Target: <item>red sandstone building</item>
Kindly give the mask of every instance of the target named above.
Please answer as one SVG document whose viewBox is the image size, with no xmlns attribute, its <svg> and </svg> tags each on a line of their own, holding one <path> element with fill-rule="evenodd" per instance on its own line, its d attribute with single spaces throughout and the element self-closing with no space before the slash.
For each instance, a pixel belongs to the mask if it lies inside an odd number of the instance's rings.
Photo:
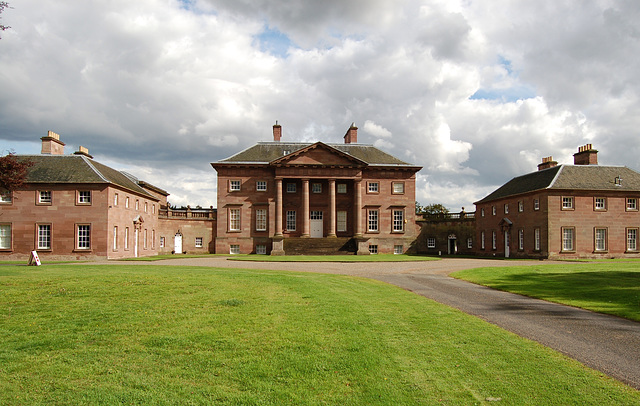
<svg viewBox="0 0 640 406">
<path fill-rule="evenodd" d="M 251 253 L 275 255 L 303 251 L 308 254 L 318 247 L 318 252 L 355 251 L 359 254 L 380 253 L 403 253 L 409 248 L 417 234 L 415 219 L 415 174 L 422 168 L 404 162 L 372 146 L 357 143 L 357 128 L 352 125 L 344 136 L 344 144 L 282 142 L 282 127 L 276 123 L 273 127 L 273 141 L 259 143 L 237 154 L 212 164 L 218 175 L 216 253 Z"/>
<path fill-rule="evenodd" d="M 598 166 L 597 152 L 589 143 L 574 154 L 574 165 L 559 165 L 549 156 L 538 167 L 538 171 L 514 178 L 475 204 L 476 237 L 475 250 L 479 255 L 512 257 L 565 258 L 589 257 L 596 258 L 623 257 L 638 257 L 640 253 L 638 242 L 640 226 L 640 173 L 623 166 Z"/>
</svg>

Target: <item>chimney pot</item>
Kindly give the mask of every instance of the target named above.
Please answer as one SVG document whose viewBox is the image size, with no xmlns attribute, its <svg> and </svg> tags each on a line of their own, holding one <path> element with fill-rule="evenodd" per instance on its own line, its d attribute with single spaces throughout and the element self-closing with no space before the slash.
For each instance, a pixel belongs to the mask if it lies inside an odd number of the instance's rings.
<svg viewBox="0 0 640 406">
<path fill-rule="evenodd" d="M 542 163 L 538 164 L 538 170 L 541 170 L 557 166 L 558 162 L 553 160 L 553 159 L 552 155 L 548 157 L 543 157 L 542 159 Z"/>
<path fill-rule="evenodd" d="M 41 154 L 54 155 L 64 155 L 64 148 L 65 144 L 60 141 L 60 135 L 52 131 L 48 131 L 47 136 L 41 138 L 42 144 L 41 150 Z"/>
<path fill-rule="evenodd" d="M 592 144 L 588 144 L 579 147 L 578 152 L 574 156 L 574 165 L 598 165 L 597 156 L 598 151 L 592 148 Z"/>
<path fill-rule="evenodd" d="M 74 151 L 74 155 L 83 155 L 93 159 L 93 156 L 89 154 L 89 152 L 88 148 L 81 146 L 79 146 L 79 150 L 75 152 Z"/>
<path fill-rule="evenodd" d="M 344 137 L 345 144 L 357 143 L 357 132 L 358 128 L 355 125 L 355 123 L 352 123 L 350 127 L 347 131 Z"/>
<path fill-rule="evenodd" d="M 273 127 L 273 137 L 275 142 L 279 142 L 281 140 L 282 134 L 282 129 L 277 120 L 274 126 Z"/>
</svg>

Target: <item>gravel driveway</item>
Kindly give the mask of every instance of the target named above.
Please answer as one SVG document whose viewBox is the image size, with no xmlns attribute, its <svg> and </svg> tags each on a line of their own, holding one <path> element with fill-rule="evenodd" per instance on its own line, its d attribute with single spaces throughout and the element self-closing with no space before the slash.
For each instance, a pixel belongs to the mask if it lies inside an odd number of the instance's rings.
<svg viewBox="0 0 640 406">
<path fill-rule="evenodd" d="M 449 272 L 480 267 L 500 267 L 526 265 L 537 266 L 541 262 L 446 258 L 438 261 L 377 263 L 363 262 L 347 263 L 267 262 L 232 261 L 222 257 L 192 258 L 162 260 L 152 263 L 156 265 L 206 266 L 230 268 L 285 270 L 339 274 L 370 278 L 390 283 L 436 301 L 476 316 L 521 336 L 541 343 L 640 390 L 640 323 L 630 321 L 612 316 L 603 315 L 567 306 L 555 304 L 514 294 L 498 291 L 448 277 Z M 544 260 L 544 264 L 559 263 Z M 568 267 L 571 263 L 561 262 Z"/>
</svg>

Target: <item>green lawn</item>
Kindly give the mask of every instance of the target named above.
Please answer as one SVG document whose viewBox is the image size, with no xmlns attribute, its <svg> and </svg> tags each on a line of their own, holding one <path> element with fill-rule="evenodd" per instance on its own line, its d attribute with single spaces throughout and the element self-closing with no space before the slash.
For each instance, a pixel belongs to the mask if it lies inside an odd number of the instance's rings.
<svg viewBox="0 0 640 406">
<path fill-rule="evenodd" d="M 611 314 L 640 322 L 640 261 L 610 261 L 592 263 L 568 263 L 564 265 L 544 265 L 498 268 L 484 268 L 454 272 L 451 276 L 494 288 L 603 313 Z"/>
<path fill-rule="evenodd" d="M 374 281 L 338 275 L 143 265 L 48 265 L 37 267 L 0 266 L 0 405 L 49 404 L 80 405 L 111 404 L 338 405 L 380 405 L 441 404 L 572 405 L 640 404 L 640 393 L 559 354 L 477 319 L 393 286 Z"/>
</svg>

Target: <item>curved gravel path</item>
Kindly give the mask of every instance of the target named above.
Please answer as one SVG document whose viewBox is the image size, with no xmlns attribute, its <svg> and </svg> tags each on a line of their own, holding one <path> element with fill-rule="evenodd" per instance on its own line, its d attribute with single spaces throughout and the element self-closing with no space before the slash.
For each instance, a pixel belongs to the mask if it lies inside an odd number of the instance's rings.
<svg viewBox="0 0 640 406">
<path fill-rule="evenodd" d="M 446 258 L 439 261 L 375 263 L 368 262 L 344 263 L 270 262 L 235 261 L 220 257 L 173 259 L 157 261 L 153 265 L 209 266 L 227 268 L 263 269 L 340 274 L 370 278 L 390 283 L 436 301 L 476 316 L 521 336 L 541 343 L 640 390 L 640 323 L 500 291 L 494 290 L 446 276 L 453 271 L 482 267 L 498 267 L 528 265 L 539 265 L 539 262 Z M 545 260 L 545 264 L 558 263 Z M 563 262 L 567 267 L 572 264 Z M 151 263 L 129 262 L 139 264 Z"/>
</svg>

